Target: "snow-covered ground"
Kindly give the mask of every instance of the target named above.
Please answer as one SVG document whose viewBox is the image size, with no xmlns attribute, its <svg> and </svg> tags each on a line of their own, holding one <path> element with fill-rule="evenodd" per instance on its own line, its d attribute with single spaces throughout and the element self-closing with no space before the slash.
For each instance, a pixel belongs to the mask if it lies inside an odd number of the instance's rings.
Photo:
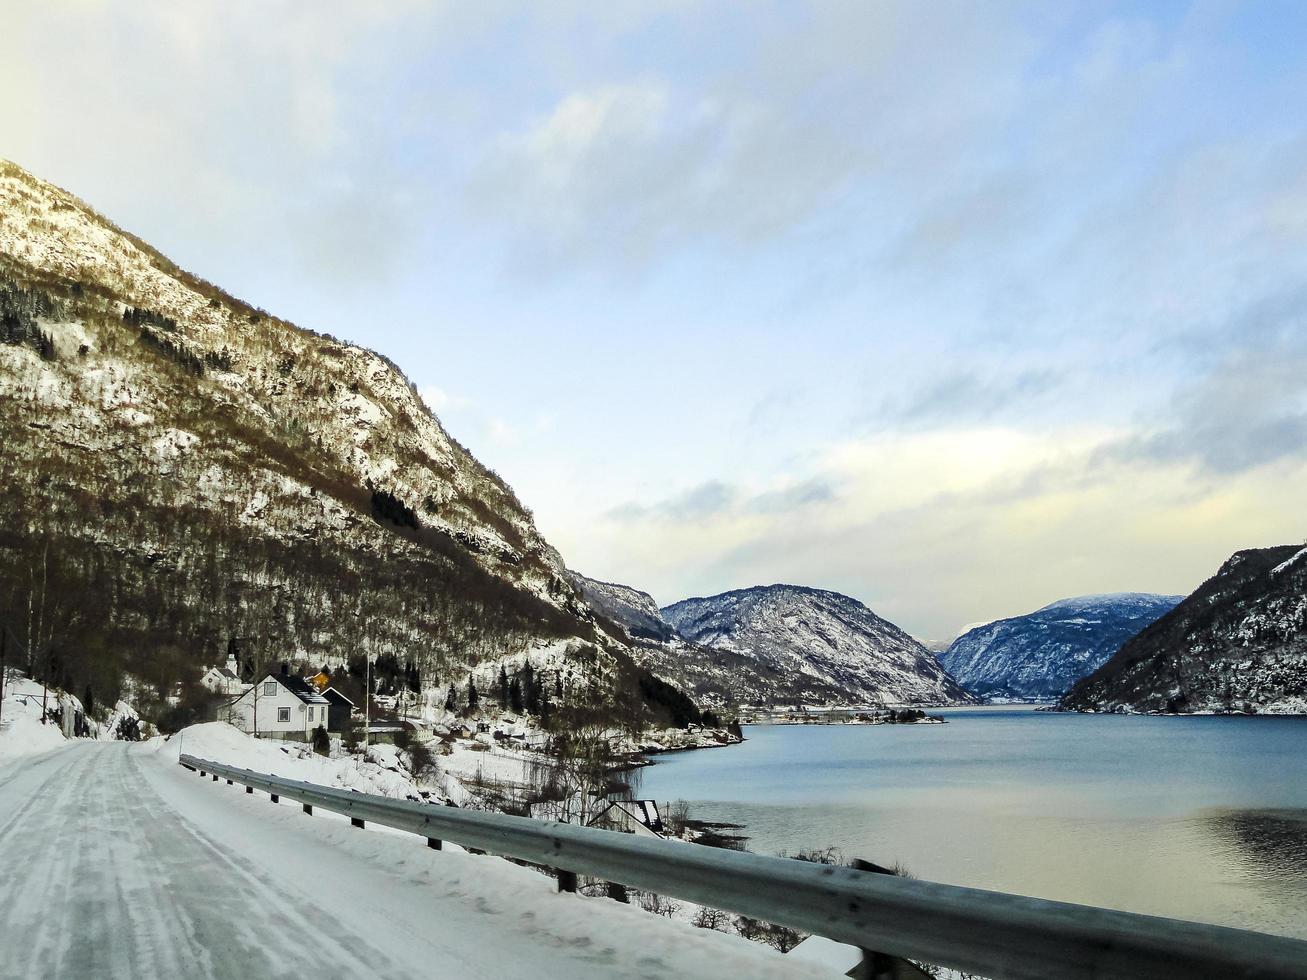
<svg viewBox="0 0 1307 980">
<path fill-rule="evenodd" d="M 430 784 L 419 785 L 411 776 L 400 753 L 392 744 L 369 745 L 365 756 L 326 757 L 314 754 L 307 744 L 253 738 L 224 722 L 211 722 L 190 727 L 167 740 L 155 740 L 175 763 L 181 752 L 258 772 L 393 798 L 416 798 L 423 789 L 430 791 L 438 787 Z"/>
<path fill-rule="evenodd" d="M 453 846 L 436 853 L 410 835 L 353 828 L 334 814 L 304 815 L 297 804 L 272 805 L 267 796 L 200 779 L 176 764 L 178 750 L 213 749 L 224 734 L 191 730 L 185 738 L 137 743 L 82 741 L 0 763 L 0 850 L 6 865 L 0 880 L 0 972 L 3 976 L 406 977 L 831 977 L 839 974 L 788 958 L 755 943 L 686 925 L 611 901 L 557 893 L 551 878 L 491 856 L 472 856 Z M 297 759 L 268 743 L 255 743 L 256 761 L 298 776 L 315 769 L 321 778 L 335 778 L 335 764 L 323 759 Z"/>
<path fill-rule="evenodd" d="M 62 746 L 67 742 L 58 726 L 41 722 L 43 689 L 40 685 L 11 670 L 4 686 L 4 700 L 0 715 L 0 764 L 20 756 L 43 753 Z M 57 703 L 57 693 L 50 698 L 51 707 Z"/>
</svg>

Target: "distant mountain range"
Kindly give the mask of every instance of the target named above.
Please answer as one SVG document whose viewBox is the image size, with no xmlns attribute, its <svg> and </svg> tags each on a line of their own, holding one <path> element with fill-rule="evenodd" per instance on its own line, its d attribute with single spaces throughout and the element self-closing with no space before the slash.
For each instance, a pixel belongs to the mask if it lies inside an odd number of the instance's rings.
<svg viewBox="0 0 1307 980">
<path fill-rule="evenodd" d="M 838 593 L 789 585 L 758 587 L 685 600 L 659 609 L 648 594 L 627 586 L 597 581 L 571 571 L 572 582 L 596 612 L 624 628 L 637 648 L 637 657 L 651 670 L 688 689 L 706 703 L 800 703 L 847 704 L 866 703 L 923 704 L 966 703 L 972 700 L 919 642 L 854 599 Z"/>
<path fill-rule="evenodd" d="M 732 651 L 715 649 L 686 640 L 663 617 L 655 601 L 649 594 L 629 586 L 599 581 L 569 570 L 570 580 L 596 614 L 598 624 L 621 642 L 628 643 L 643 666 L 687 691 L 707 705 L 720 706 L 744 703 L 768 703 L 786 684 L 786 679 L 770 673 L 752 658 Z"/>
<path fill-rule="evenodd" d="M 1239 551 L 1188 598 L 1130 640 L 1094 673 L 1078 682 L 1062 699 L 1061 706 L 1073 710 L 1190 712 L 1197 711 L 1243 711 L 1271 713 L 1307 713 L 1307 548 L 1297 545 Z"/>
<path fill-rule="evenodd" d="M 715 651 L 724 651 L 747 658 L 761 674 L 774 678 L 770 700 L 857 703 L 903 703 L 924 704 L 965 703 L 972 700 L 921 643 L 856 600 L 834 592 L 789 585 L 771 585 L 728 592 L 711 597 L 686 599 L 661 609 L 663 616 L 685 639 Z"/>
<path fill-rule="evenodd" d="M 1076 681 L 1100 667 L 1127 640 L 1176 606 L 1184 597 L 1133 593 L 1080 596 L 1057 601 L 1029 614 L 999 620 L 969 629 L 951 643 L 939 659 L 958 682 L 972 693 L 985 698 L 1021 700 L 1051 700 L 1060 696 Z"/>
</svg>

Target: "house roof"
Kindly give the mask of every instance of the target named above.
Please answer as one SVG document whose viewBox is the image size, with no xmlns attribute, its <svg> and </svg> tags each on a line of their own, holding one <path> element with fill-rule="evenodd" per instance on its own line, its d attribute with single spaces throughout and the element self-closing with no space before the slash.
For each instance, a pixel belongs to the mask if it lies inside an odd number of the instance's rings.
<svg viewBox="0 0 1307 980">
<path fill-rule="evenodd" d="M 347 704 L 351 707 L 354 707 L 354 702 L 342 693 L 337 690 L 333 687 L 329 687 L 321 692 L 322 696 L 329 701 Z"/>
<path fill-rule="evenodd" d="M 660 823 L 656 802 L 652 800 L 615 800 L 593 817 L 591 824 L 599 819 L 610 810 L 619 809 L 643 825 L 652 829 Z"/>
<path fill-rule="evenodd" d="M 239 680 L 238 676 L 229 668 L 224 666 L 224 667 L 217 668 L 219 675 L 230 680 Z"/>
<path fill-rule="evenodd" d="M 306 704 L 329 704 L 328 700 L 309 684 L 300 678 L 282 674 L 269 674 L 265 679 L 275 680 Z"/>
</svg>

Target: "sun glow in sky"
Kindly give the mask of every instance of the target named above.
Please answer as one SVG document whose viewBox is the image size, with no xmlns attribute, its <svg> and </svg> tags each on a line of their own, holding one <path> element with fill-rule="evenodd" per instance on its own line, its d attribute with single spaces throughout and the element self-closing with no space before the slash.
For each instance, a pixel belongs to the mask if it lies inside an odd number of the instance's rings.
<svg viewBox="0 0 1307 980">
<path fill-rule="evenodd" d="M 512 484 L 574 569 L 650 590 L 660 602 L 778 580 L 840 590 L 927 639 L 1087 591 L 1189 592 L 1235 549 L 1303 540 L 1307 520 L 1307 6 L 1296 3 L 610 3 L 10 2 L 0 32 L 0 154 L 69 189 L 191 270 L 276 314 L 382 351 L 402 366 L 452 433 Z"/>
</svg>

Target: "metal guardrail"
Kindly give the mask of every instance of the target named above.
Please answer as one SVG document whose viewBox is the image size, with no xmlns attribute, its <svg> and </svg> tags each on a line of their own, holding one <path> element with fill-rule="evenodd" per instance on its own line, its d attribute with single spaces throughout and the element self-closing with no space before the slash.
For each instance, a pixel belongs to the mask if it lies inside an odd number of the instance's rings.
<svg viewBox="0 0 1307 980">
<path fill-rule="evenodd" d="M 315 806 L 347 816 L 359 827 L 369 821 L 426 837 L 436 849 L 442 841 L 559 869 L 560 888 L 584 874 L 804 931 L 854 946 L 1003 980 L 1106 978 L 1307 980 L 1307 942 L 1248 931 L 876 874 L 857 870 L 634 836 L 575 825 L 384 798 L 254 772 L 183 754 L 179 763 L 201 773 L 300 802 L 310 814 Z"/>
</svg>

